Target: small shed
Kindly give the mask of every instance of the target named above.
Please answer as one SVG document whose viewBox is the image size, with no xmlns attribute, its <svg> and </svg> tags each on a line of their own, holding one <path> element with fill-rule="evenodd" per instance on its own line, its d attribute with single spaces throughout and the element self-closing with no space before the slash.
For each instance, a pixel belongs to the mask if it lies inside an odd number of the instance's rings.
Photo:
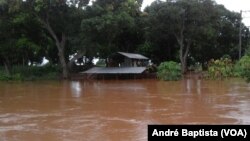
<svg viewBox="0 0 250 141">
<path fill-rule="evenodd" d="M 140 54 L 130 53 L 122 52 L 118 52 L 113 54 L 112 54 L 107 58 L 106 65 L 108 67 L 146 67 L 148 64 L 148 60 L 150 59 Z"/>
<path fill-rule="evenodd" d="M 118 52 L 110 55 L 106 60 L 106 67 L 94 67 L 86 71 L 82 72 L 82 74 L 85 74 L 86 78 L 94 78 L 92 77 L 101 78 L 109 78 L 116 77 L 114 78 L 122 77 L 129 78 L 134 77 L 132 78 L 139 77 L 143 77 L 147 68 L 149 62 L 149 58 L 146 57 L 140 54 L 130 53 L 122 52 Z"/>
</svg>

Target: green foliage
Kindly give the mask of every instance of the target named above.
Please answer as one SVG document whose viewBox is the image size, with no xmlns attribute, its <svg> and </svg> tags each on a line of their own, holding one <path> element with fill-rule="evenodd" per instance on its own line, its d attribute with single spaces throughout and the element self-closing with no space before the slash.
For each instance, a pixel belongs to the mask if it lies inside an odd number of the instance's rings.
<svg viewBox="0 0 250 141">
<path fill-rule="evenodd" d="M 14 66 L 11 71 L 11 75 L 6 74 L 3 69 L 4 68 L 0 68 L 0 81 L 19 81 L 36 80 L 45 80 L 58 79 L 61 72 L 60 70 L 61 70 L 58 66 L 48 65 L 40 67 L 36 66 Z"/>
<path fill-rule="evenodd" d="M 85 43 L 92 51 L 87 50 L 88 55 L 95 51 L 94 53 L 99 52 L 101 57 L 106 57 L 115 52 L 118 51 L 135 52 L 136 48 L 142 41 L 143 33 L 141 27 L 139 26 L 140 12 L 138 2 L 135 0 L 111 1 L 96 0 L 92 6 L 87 7 L 83 18 L 81 24 L 81 29 L 83 33 L 82 36 L 84 36 Z"/>
<path fill-rule="evenodd" d="M 183 38 L 178 37 L 184 41 L 183 44 L 186 45 L 188 40 L 192 42 L 190 50 L 189 57 L 192 56 L 197 62 L 201 62 L 203 64 L 207 62 L 213 58 L 219 58 L 225 54 L 230 55 L 233 60 L 238 58 L 238 38 L 239 22 L 240 14 L 235 12 L 230 11 L 222 5 L 216 4 L 216 2 L 212 0 L 168 0 L 165 2 L 161 1 L 157 1 L 153 2 L 150 6 L 145 9 L 145 13 L 147 14 L 145 22 L 146 22 L 146 32 L 145 34 L 147 39 L 152 45 L 154 52 L 151 53 L 151 56 L 156 56 L 159 61 L 157 62 L 161 62 L 164 60 L 176 60 L 175 56 L 179 53 L 178 45 L 177 36 L 183 35 Z M 249 29 L 243 25 L 242 34 L 242 50 L 246 49 L 249 39 Z M 186 27 L 181 30 L 182 25 Z"/>
<path fill-rule="evenodd" d="M 233 72 L 235 77 L 241 77 L 243 73 L 243 67 L 241 63 L 240 64 L 241 61 L 242 60 L 239 61 L 235 64 L 233 68 Z"/>
<path fill-rule="evenodd" d="M 6 81 L 11 79 L 12 78 L 8 75 L 2 70 L 0 70 L 0 81 Z"/>
<path fill-rule="evenodd" d="M 172 61 L 168 61 L 170 62 L 164 62 L 159 65 L 157 69 L 158 70 L 157 73 L 157 77 L 162 80 L 169 81 L 173 80 L 177 80 L 181 79 L 181 68 L 180 64 L 177 63 Z"/>
<path fill-rule="evenodd" d="M 249 81 L 250 83 L 250 56 L 248 55 L 243 56 L 240 60 L 240 61 L 237 62 L 234 68 L 234 71 L 236 76 L 240 76 L 246 79 L 248 83 Z"/>
<path fill-rule="evenodd" d="M 146 40 L 146 42 L 138 46 L 137 51 L 138 52 L 139 52 L 146 55 L 146 56 L 150 56 L 153 52 L 153 48 L 151 44 L 149 43 L 151 42 L 147 42 Z"/>
<path fill-rule="evenodd" d="M 16 81 L 20 81 L 24 80 L 24 79 L 20 73 L 16 73 L 12 75 L 7 74 L 2 70 L 0 70 L 0 81 L 14 81 L 12 80 Z"/>
<path fill-rule="evenodd" d="M 208 65 L 208 74 L 207 76 L 211 79 L 223 79 L 228 77 L 232 77 L 233 75 L 233 63 L 231 59 L 227 58 L 220 58 L 222 59 L 213 60 L 215 59 L 210 60 L 209 64 Z"/>
</svg>

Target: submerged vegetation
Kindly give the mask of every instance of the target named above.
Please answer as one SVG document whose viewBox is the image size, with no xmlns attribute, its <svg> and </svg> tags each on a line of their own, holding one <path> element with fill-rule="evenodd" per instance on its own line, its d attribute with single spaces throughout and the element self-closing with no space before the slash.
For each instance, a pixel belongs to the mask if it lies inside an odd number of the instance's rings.
<svg viewBox="0 0 250 141">
<path fill-rule="evenodd" d="M 245 54 L 239 61 L 233 62 L 230 58 L 226 57 L 219 59 L 210 61 L 208 66 L 207 77 L 210 79 L 222 79 L 230 77 L 241 77 L 245 79 L 246 79 L 247 82 L 250 82 L 250 57 L 248 53 Z"/>
<path fill-rule="evenodd" d="M 157 77 L 162 80 L 172 81 L 173 80 L 177 80 L 181 79 L 181 65 L 175 62 L 171 61 L 167 62 L 164 62 L 159 65 L 157 69 Z"/>
<path fill-rule="evenodd" d="M 208 75 L 207 76 L 211 79 L 222 79 L 226 78 L 231 77 L 234 75 L 233 70 L 233 63 L 231 59 L 226 57 L 227 58 L 223 58 L 215 60 L 213 59 L 209 61 L 208 68 L 208 72 L 207 70 Z"/>
<path fill-rule="evenodd" d="M 238 77 L 239 76 L 240 76 L 246 79 L 247 82 L 250 82 L 250 56 L 248 55 L 246 55 L 242 57 L 238 63 L 237 61 L 237 64 L 235 66 L 235 71 Z"/>
</svg>

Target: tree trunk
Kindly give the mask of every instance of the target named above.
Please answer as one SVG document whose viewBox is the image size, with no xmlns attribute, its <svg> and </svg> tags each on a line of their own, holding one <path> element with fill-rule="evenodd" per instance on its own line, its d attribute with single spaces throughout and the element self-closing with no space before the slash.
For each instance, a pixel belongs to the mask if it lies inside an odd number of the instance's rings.
<svg viewBox="0 0 250 141">
<path fill-rule="evenodd" d="M 185 58 L 184 56 L 180 58 L 181 62 L 181 70 L 182 74 L 185 74 L 187 71 L 187 58 Z"/>
<path fill-rule="evenodd" d="M 180 44 L 180 49 L 179 54 L 180 52 L 179 57 L 181 64 L 181 70 L 182 74 L 184 74 L 186 69 L 186 59 L 184 57 L 183 52 L 184 48 L 184 44 L 182 44 L 184 43 Z"/>
<path fill-rule="evenodd" d="M 190 49 L 191 41 L 188 41 L 186 47 L 184 46 L 186 45 L 183 44 L 181 45 L 180 50 L 180 54 L 181 66 L 181 70 L 184 75 L 187 71 L 187 60 L 188 54 Z M 185 51 L 184 53 L 184 48 L 187 48 L 185 50 Z"/>
<path fill-rule="evenodd" d="M 53 38 L 55 40 L 58 51 L 58 54 L 59 60 L 63 70 L 63 77 L 64 79 L 68 79 L 69 77 L 69 72 L 67 64 L 65 58 L 65 49 L 66 37 L 65 33 L 62 33 L 61 36 L 61 40 L 59 40 L 59 39 L 54 31 L 50 25 L 49 20 L 48 22 L 48 18 L 46 21 L 42 21 L 42 23 L 43 23 L 45 27 Z"/>
<path fill-rule="evenodd" d="M 63 71 L 63 77 L 64 79 L 68 79 L 69 75 L 69 73 L 66 61 L 65 60 L 64 49 L 63 51 L 62 47 L 58 47 L 59 52 L 58 50 L 58 55 Z"/>
<path fill-rule="evenodd" d="M 183 75 L 186 71 L 187 61 L 187 55 L 189 50 L 187 47 L 186 51 L 184 51 L 185 47 L 184 41 L 184 37 L 183 33 L 184 29 L 183 28 L 179 36 L 176 34 L 175 35 L 175 36 L 180 47 L 179 52 L 179 57 L 181 64 L 181 71 Z"/>
<path fill-rule="evenodd" d="M 58 49 L 58 55 L 60 62 L 61 65 L 63 70 L 63 77 L 64 79 L 68 79 L 69 77 L 69 73 L 67 65 L 65 58 L 65 54 L 63 53 L 65 53 L 64 48 L 65 50 L 65 44 L 66 40 L 65 35 L 62 35 L 62 40 L 60 43 L 57 39 L 56 44 L 56 45 Z"/>
<path fill-rule="evenodd" d="M 7 75 L 10 75 L 11 74 L 10 69 L 11 71 L 11 67 L 10 62 L 8 58 L 6 58 L 4 62 L 5 71 Z"/>
<path fill-rule="evenodd" d="M 188 40 L 187 43 L 185 52 L 183 56 L 183 60 L 182 71 L 183 74 L 187 72 L 187 59 L 190 47 L 191 43 L 192 42 Z"/>
<path fill-rule="evenodd" d="M 181 64 L 181 68 L 182 74 L 185 74 L 187 70 L 187 59 L 191 43 L 190 39 L 189 41 L 188 39 L 185 43 L 184 31 L 185 27 L 185 21 L 183 20 L 182 22 L 181 29 L 179 34 L 175 33 L 175 36 L 180 47 L 179 54 L 180 52 L 179 57 Z"/>
</svg>

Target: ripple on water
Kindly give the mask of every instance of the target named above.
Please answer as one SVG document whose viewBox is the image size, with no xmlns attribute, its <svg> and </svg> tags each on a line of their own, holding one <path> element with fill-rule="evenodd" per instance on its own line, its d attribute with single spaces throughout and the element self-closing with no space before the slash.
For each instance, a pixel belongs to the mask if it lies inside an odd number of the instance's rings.
<svg viewBox="0 0 250 141">
<path fill-rule="evenodd" d="M 107 81 L 87 81 L 76 83 L 76 87 L 74 90 L 70 81 L 56 82 L 46 82 L 46 85 L 40 83 L 16 84 L 0 84 L 8 86 L 0 88 L 1 94 L 5 96 L 0 98 L 0 141 L 25 141 L 33 139 L 37 139 L 49 141 L 79 141 L 83 140 L 90 141 L 108 141 L 112 140 L 116 141 L 147 141 L 147 124 L 197 124 L 206 123 L 204 124 L 250 123 L 250 113 L 249 109 L 250 105 L 250 97 L 249 93 L 250 87 L 244 83 L 235 83 L 235 81 L 203 81 L 186 81 L 166 82 L 154 80 L 141 80 Z M 12 89 L 14 87 L 19 87 L 23 90 L 20 95 L 20 90 Z M 79 92 L 80 96 L 73 97 L 71 96 Z"/>
<path fill-rule="evenodd" d="M 34 129 L 34 126 L 35 128 L 37 124 L 33 123 L 29 123 L 31 124 L 26 124 L 12 125 L 1 126 L 0 128 L 0 132 L 17 131 L 29 131 Z"/>
</svg>

